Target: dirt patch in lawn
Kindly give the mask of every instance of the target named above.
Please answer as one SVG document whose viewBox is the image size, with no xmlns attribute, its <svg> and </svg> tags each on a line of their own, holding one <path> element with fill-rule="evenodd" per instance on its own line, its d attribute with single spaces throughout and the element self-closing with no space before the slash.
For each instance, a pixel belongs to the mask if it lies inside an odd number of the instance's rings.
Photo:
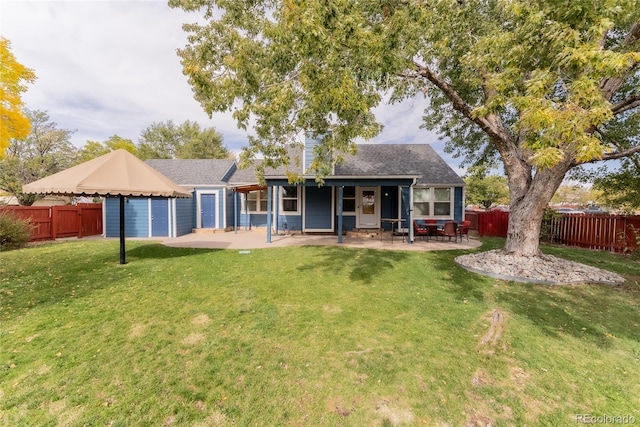
<svg viewBox="0 0 640 427">
<path fill-rule="evenodd" d="M 204 326 L 208 325 L 211 321 L 211 319 L 205 314 L 200 314 L 192 319 L 191 324 L 198 326 Z"/>
<path fill-rule="evenodd" d="M 182 343 L 188 345 L 193 345 L 197 344 L 205 339 L 205 334 L 199 333 L 192 333 L 187 336 L 187 337 L 183 339 Z"/>
</svg>

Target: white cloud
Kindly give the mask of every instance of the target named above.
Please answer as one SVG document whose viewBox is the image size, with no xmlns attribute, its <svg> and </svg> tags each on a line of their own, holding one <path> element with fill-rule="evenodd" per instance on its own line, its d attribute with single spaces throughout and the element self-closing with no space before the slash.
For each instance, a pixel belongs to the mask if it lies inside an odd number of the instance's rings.
<svg viewBox="0 0 640 427">
<path fill-rule="evenodd" d="M 214 127 L 221 133 L 228 148 L 236 152 L 246 143 L 246 133 L 238 129 L 230 114 L 217 114 L 210 120 L 193 97 L 175 50 L 186 45 L 186 37 L 181 24 L 195 21 L 195 17 L 181 10 L 169 8 L 166 1 L 70 1 L 0 0 L 0 34 L 12 42 L 12 51 L 19 61 L 34 70 L 38 78 L 23 98 L 29 109 L 47 111 L 52 120 L 63 128 L 74 130 L 73 143 L 80 147 L 88 140 L 102 141 L 114 134 L 137 141 L 141 131 L 154 122 L 172 120 L 177 123 L 192 119 L 206 127 Z M 442 153 L 443 143 L 432 133 L 420 128 L 422 113 L 428 101 L 419 96 L 398 104 L 381 106 L 374 111 L 386 129 L 371 143 L 432 143 L 454 169 L 459 162 Z"/>
</svg>

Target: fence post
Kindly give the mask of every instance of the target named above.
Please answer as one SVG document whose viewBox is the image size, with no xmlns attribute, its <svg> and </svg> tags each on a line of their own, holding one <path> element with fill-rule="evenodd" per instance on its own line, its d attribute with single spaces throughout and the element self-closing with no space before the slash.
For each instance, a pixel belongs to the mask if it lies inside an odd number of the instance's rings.
<svg viewBox="0 0 640 427">
<path fill-rule="evenodd" d="M 51 236 L 52 240 L 56 240 L 57 234 L 57 210 L 55 206 L 53 206 L 49 208 L 51 223 Z"/>
</svg>

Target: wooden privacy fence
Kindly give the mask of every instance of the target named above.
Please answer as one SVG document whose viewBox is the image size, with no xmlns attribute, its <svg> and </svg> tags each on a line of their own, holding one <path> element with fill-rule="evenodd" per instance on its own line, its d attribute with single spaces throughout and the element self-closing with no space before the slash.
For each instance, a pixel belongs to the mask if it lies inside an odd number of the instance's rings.
<svg viewBox="0 0 640 427">
<path fill-rule="evenodd" d="M 27 219 L 34 227 L 30 241 L 49 240 L 66 237 L 81 237 L 93 235 L 99 235 L 103 233 L 102 212 L 102 204 L 92 204 L 79 204 L 75 206 L 8 206 L 0 207 L 0 211 L 9 212 L 22 219 Z"/>
<path fill-rule="evenodd" d="M 590 215 L 558 214 L 551 219 L 543 222 L 542 231 L 542 238 L 551 242 L 599 250 L 622 252 L 638 248 L 640 243 L 640 216 L 604 215 Z M 466 212 L 466 218 L 477 224 L 477 229 L 480 236 L 506 237 L 509 217 L 509 212 L 493 211 L 487 212 Z"/>
</svg>

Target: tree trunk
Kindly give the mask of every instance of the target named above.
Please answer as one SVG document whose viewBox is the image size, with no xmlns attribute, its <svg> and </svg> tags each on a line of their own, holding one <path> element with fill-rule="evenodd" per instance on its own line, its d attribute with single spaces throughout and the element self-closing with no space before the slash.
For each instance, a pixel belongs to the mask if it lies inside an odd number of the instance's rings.
<svg viewBox="0 0 640 427">
<path fill-rule="evenodd" d="M 562 182 L 565 175 L 569 168 L 569 162 L 563 162 L 557 166 L 537 172 L 532 179 L 522 179 L 524 176 L 515 176 L 509 175 L 509 183 L 511 198 L 509 221 L 504 252 L 512 255 L 530 257 L 540 255 L 539 244 L 541 225 L 544 212 L 555 192 Z M 521 197 L 512 197 L 517 194 Z"/>
</svg>

